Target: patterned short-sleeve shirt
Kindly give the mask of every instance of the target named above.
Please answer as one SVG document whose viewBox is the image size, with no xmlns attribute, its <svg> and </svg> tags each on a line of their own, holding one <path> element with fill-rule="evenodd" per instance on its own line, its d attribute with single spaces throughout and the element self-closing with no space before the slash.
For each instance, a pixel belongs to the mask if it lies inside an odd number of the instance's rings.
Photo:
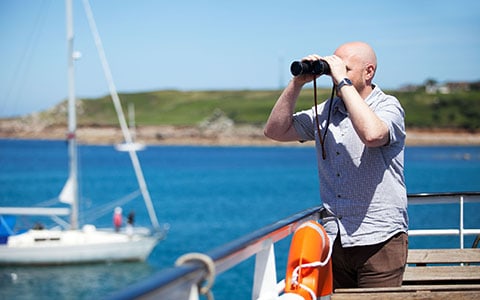
<svg viewBox="0 0 480 300">
<path fill-rule="evenodd" d="M 352 124 L 342 99 L 337 97 L 333 99 L 330 123 L 325 141 L 326 160 L 322 159 L 322 152 L 317 132 L 314 108 L 294 114 L 294 127 L 303 141 L 310 140 L 316 140 L 316 144 L 320 187 L 320 195 L 324 206 L 337 217 L 335 222 L 328 222 L 324 224 L 327 231 L 332 238 L 336 237 L 339 229 L 342 243 L 344 247 L 371 245 L 383 242 L 399 232 L 408 232 L 407 199 L 404 177 L 404 149 L 405 139 L 404 112 L 399 102 L 394 96 L 386 95 L 377 85 L 372 92 L 365 100 L 374 113 L 389 127 L 389 143 L 381 147 L 366 147 L 358 136 Z M 329 106 L 328 100 L 318 106 L 318 111 L 322 136 L 325 130 Z"/>
</svg>

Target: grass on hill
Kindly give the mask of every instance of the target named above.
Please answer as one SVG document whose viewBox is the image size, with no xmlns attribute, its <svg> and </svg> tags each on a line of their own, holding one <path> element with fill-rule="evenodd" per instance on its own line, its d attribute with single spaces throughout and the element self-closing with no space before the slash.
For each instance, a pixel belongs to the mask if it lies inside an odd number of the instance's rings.
<svg viewBox="0 0 480 300">
<path fill-rule="evenodd" d="M 275 102 L 282 92 L 278 90 L 268 90 L 220 91 L 191 91 L 187 92 L 171 90 L 163 91 L 119 95 L 125 111 L 129 102 L 135 104 L 135 120 L 138 125 L 163 125 L 194 126 L 209 118 L 216 111 L 220 110 L 237 124 L 250 124 L 259 125 L 265 122 Z M 79 124 L 93 124 L 104 125 L 117 123 L 116 117 L 110 97 L 108 96 L 98 99 L 83 100 L 83 112 L 79 117 Z M 297 108 L 308 108 L 312 106 L 312 100 L 311 91 L 305 90 L 301 95 Z M 319 91 L 319 100 L 327 97 L 328 91 Z"/>
<path fill-rule="evenodd" d="M 264 124 L 276 100 L 281 94 L 280 90 L 189 91 L 188 91 L 165 90 L 152 92 L 121 94 L 120 96 L 125 114 L 129 103 L 134 103 L 136 123 L 140 126 L 145 125 L 161 125 L 196 126 L 220 110 L 237 124 L 247 124 L 260 125 Z M 406 123 L 407 127 L 430 128 L 480 130 L 480 91 L 469 91 L 455 92 L 448 94 L 426 94 L 422 88 L 415 92 L 392 91 L 385 91 L 399 99 L 406 112 Z M 82 103 L 82 108 L 79 112 L 78 121 L 80 125 L 109 125 L 118 124 L 117 118 L 110 97 L 106 96 L 98 99 L 85 99 Z M 305 109 L 313 107 L 313 89 L 304 89 L 299 98 L 296 110 Z M 330 96 L 330 89 L 318 89 L 318 95 L 319 103 Z"/>
</svg>

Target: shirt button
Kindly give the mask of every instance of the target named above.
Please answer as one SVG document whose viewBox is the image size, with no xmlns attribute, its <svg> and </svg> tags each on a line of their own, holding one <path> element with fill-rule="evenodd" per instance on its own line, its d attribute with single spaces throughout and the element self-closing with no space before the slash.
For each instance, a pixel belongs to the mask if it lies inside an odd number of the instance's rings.
<svg viewBox="0 0 480 300">
<path fill-rule="evenodd" d="M 341 195 L 339 194 L 337 194 L 337 198 L 341 198 Z"/>
<path fill-rule="evenodd" d="M 336 176 L 339 177 L 340 177 L 340 173 L 337 173 Z"/>
<path fill-rule="evenodd" d="M 340 153 L 339 151 L 336 151 L 336 154 L 337 156 L 341 154 Z"/>
</svg>

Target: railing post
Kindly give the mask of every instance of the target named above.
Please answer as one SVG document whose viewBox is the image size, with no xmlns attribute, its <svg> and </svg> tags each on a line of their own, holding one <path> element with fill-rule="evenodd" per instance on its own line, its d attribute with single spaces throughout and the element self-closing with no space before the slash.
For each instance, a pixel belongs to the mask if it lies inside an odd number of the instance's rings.
<svg viewBox="0 0 480 300">
<path fill-rule="evenodd" d="M 464 247 L 464 208 L 464 196 L 462 195 L 460 195 L 460 226 L 459 230 L 460 240 L 460 249 L 463 249 Z"/>
<path fill-rule="evenodd" d="M 191 286 L 188 300 L 199 300 L 199 290 L 198 286 L 194 284 L 194 285 Z"/>
<path fill-rule="evenodd" d="M 278 295 L 276 290 L 277 280 L 274 249 L 274 244 L 271 239 L 267 239 L 264 246 L 262 250 L 257 253 L 255 259 L 255 265 L 254 282 L 252 294 L 252 300 L 258 300 L 275 299 Z"/>
</svg>

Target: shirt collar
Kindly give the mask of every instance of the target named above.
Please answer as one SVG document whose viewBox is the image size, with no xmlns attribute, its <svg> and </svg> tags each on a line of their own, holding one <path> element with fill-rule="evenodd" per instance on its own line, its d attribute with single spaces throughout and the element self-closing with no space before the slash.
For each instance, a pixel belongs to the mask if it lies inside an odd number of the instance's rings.
<svg viewBox="0 0 480 300">
<path fill-rule="evenodd" d="M 339 111 L 345 115 L 348 115 L 348 112 L 342 99 L 337 96 L 334 99 L 333 108 L 334 112 L 335 112 Z M 365 101 L 367 105 L 371 106 L 377 97 L 378 95 L 382 93 L 381 89 L 376 85 L 374 83 L 374 87 L 372 91 L 367 97 L 364 101 Z"/>
<path fill-rule="evenodd" d="M 367 105 L 371 106 L 380 93 L 383 93 L 377 85 L 373 84 L 373 88 L 374 87 L 372 91 L 367 97 L 365 100 L 365 101 L 367 104 Z"/>
</svg>

